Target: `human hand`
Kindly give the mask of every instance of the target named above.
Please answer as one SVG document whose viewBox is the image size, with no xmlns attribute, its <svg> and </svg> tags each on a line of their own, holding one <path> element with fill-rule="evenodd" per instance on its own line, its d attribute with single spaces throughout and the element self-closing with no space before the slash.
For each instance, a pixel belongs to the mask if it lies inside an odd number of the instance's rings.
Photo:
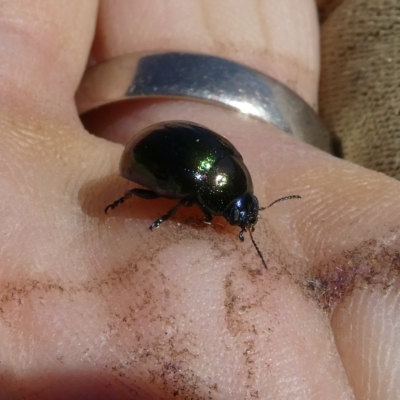
<svg viewBox="0 0 400 400">
<path fill-rule="evenodd" d="M 86 65 L 96 24 L 97 32 L 91 55 L 97 62 L 129 52 L 175 50 L 207 53 L 229 58 L 269 74 L 292 88 L 309 103 L 315 105 L 318 81 L 318 28 L 312 0 L 289 6 L 279 1 L 237 3 L 231 7 L 215 2 L 177 2 L 160 5 L 122 1 L 103 1 L 96 21 L 96 2 L 2 3 L 3 62 L 1 68 L 1 116 L 2 148 L 0 184 L 2 189 L 0 334 L 2 339 L 0 393 L 2 398 L 78 399 L 148 399 L 341 398 L 396 398 L 397 326 L 397 299 L 399 184 L 395 180 L 325 154 L 261 122 L 241 119 L 230 111 L 198 103 L 178 101 L 151 101 L 113 105 L 85 122 L 95 136 L 82 129 L 73 97 Z M 257 197 L 263 206 L 286 194 L 301 194 L 302 200 L 285 202 L 263 212 L 254 236 L 270 268 L 265 271 L 249 239 L 239 243 L 236 230 L 217 218 L 210 227 L 201 222 L 201 212 L 187 208 L 152 233 L 146 228 L 171 205 L 171 201 L 134 199 L 106 216 L 103 208 L 132 185 L 117 176 L 121 146 L 130 136 L 151 123 L 171 119 L 194 120 L 224 135 L 240 150 L 252 175 Z"/>
</svg>

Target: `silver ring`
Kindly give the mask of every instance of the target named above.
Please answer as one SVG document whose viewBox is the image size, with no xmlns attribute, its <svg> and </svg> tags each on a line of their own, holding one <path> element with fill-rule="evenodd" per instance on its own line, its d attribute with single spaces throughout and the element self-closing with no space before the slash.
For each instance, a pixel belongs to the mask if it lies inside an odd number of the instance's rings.
<svg viewBox="0 0 400 400">
<path fill-rule="evenodd" d="M 217 104 L 234 109 L 246 115 L 258 118 L 301 140 L 325 151 L 331 152 L 330 135 L 313 109 L 293 91 L 278 81 L 255 70 L 225 59 L 208 55 L 174 52 L 167 53 L 139 54 L 129 54 L 111 59 L 88 69 L 85 73 L 76 95 L 76 100 L 79 113 L 81 114 L 107 104 L 128 99 L 159 98 L 180 98 Z"/>
</svg>

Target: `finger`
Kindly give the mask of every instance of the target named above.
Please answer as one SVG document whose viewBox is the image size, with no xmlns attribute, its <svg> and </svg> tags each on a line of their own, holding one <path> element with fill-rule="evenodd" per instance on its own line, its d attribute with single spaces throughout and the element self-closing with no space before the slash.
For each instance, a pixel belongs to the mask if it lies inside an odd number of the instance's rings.
<svg viewBox="0 0 400 400">
<path fill-rule="evenodd" d="M 7 195 L 0 199 L 5 218 L 2 225 L 5 232 L 15 232 L 15 243 L 30 243 L 28 254 L 46 253 L 53 234 L 36 235 L 34 241 L 27 241 L 27 236 L 32 234 L 32 230 L 14 229 L 17 221 L 23 216 L 26 222 L 34 230 L 42 226 L 45 232 L 60 215 L 77 208 L 77 190 L 89 176 L 82 174 L 82 160 L 87 158 L 85 154 L 91 139 L 89 135 L 84 135 L 78 119 L 74 102 L 74 93 L 86 65 L 95 27 L 97 4 L 94 0 L 83 3 L 78 1 L 58 4 L 52 1 L 44 1 L 34 4 L 24 1 L 2 1 L 0 29 L 2 33 L 2 48 L 5 55 L 1 64 L 0 122 L 2 141 L 0 163 L 2 189 Z M 88 167 L 88 171 L 97 169 Z M 71 186 L 66 182 L 75 182 Z M 41 218 L 44 214 L 49 218 Z"/>
<path fill-rule="evenodd" d="M 373 185 L 384 175 L 374 174 L 363 181 L 358 176 L 354 181 L 354 192 L 362 191 L 370 209 L 369 214 L 357 209 L 357 217 L 353 215 L 348 219 L 352 228 L 337 233 L 339 237 L 348 238 L 361 220 L 368 221 L 368 228 L 360 232 L 358 243 L 347 247 L 345 252 L 339 253 L 330 264 L 330 271 L 336 270 L 329 292 L 328 298 L 344 298 L 343 304 L 334 312 L 332 323 L 335 331 L 336 341 L 357 398 L 376 398 L 382 399 L 399 397 L 399 387 L 397 377 L 399 354 L 396 342 L 400 334 L 396 322 L 399 308 L 398 287 L 399 244 L 397 236 L 399 222 L 398 211 L 390 206 L 398 192 L 392 192 L 393 188 L 398 186 L 398 182 L 392 181 L 390 186 Z M 341 5 L 333 3 L 326 7 L 322 41 L 324 70 L 321 85 L 321 107 L 325 120 L 336 136 L 340 138 L 344 157 L 372 169 L 384 172 L 398 178 L 399 169 L 397 160 L 398 146 L 394 139 L 392 126 L 397 117 L 391 110 L 391 105 L 399 102 L 388 101 L 389 96 L 396 96 L 396 89 L 382 93 L 385 82 L 393 82 L 393 75 L 398 73 L 391 60 L 396 58 L 396 46 L 391 45 L 381 46 L 385 40 L 394 36 L 384 34 L 385 30 L 393 28 L 389 18 L 399 18 L 394 12 L 384 22 L 379 18 L 375 21 L 376 11 L 371 4 L 348 0 Z M 369 64 L 378 48 L 379 57 L 387 62 Z M 378 13 L 384 15 L 390 4 L 382 4 Z M 354 14 L 354 10 L 360 10 L 360 4 L 366 5 L 362 13 Z M 374 190 L 363 190 L 359 185 L 366 185 Z M 374 36 L 373 40 L 364 41 L 360 38 Z M 366 69 L 360 74 L 359 65 L 364 65 Z M 368 96 L 364 90 L 368 86 Z M 336 33 L 340 32 L 340 41 Z"/>
<path fill-rule="evenodd" d="M 77 191 L 90 174 L 82 174 L 82 161 L 90 142 L 90 135 L 84 135 L 77 116 L 74 101 L 74 93 L 86 64 L 95 26 L 97 5 L 96 1 L 88 1 L 83 4 L 79 1 L 57 4 L 52 1 L 44 1 L 33 4 L 25 1 L 2 1 L 0 29 L 2 33 L 3 62 L 1 63 L 0 122 L 2 141 L 0 163 L 2 191 L 6 194 L 0 200 L 3 213 L 2 230 L 10 235 L 7 244 L 9 259 L 3 260 L 6 265 L 20 263 L 21 256 L 30 261 L 29 265 L 41 264 L 36 268 L 47 270 L 59 257 L 57 246 L 51 246 L 58 221 L 66 215 L 77 214 Z M 2 272 L 7 277 L 10 270 L 6 268 Z M 24 252 L 19 249 L 21 243 L 25 243 Z M 38 230 L 42 234 L 35 235 Z"/>
<path fill-rule="evenodd" d="M 245 395 L 248 386 L 277 398 L 284 391 L 300 392 L 306 386 L 309 392 L 319 391 L 320 382 L 325 382 L 324 396 L 350 396 L 342 365 L 335 351 L 329 326 L 323 315 L 316 310 L 311 314 L 302 290 L 293 292 L 292 282 L 285 280 L 272 282 L 261 272 L 260 279 L 249 280 L 253 272 L 249 271 L 230 275 L 234 266 L 240 267 L 240 259 L 248 259 L 253 269 L 260 261 L 249 246 L 241 248 L 230 240 L 224 239 L 227 262 L 217 262 L 218 268 L 210 270 L 210 264 L 220 256 L 202 243 L 207 240 L 218 241 L 218 235 L 209 231 L 196 233 L 197 240 L 185 242 L 185 246 L 171 246 L 175 241 L 173 229 L 166 223 L 148 238 L 138 230 L 130 233 L 129 242 L 155 239 L 159 243 L 166 243 L 166 250 L 162 252 L 163 272 L 172 282 L 179 283 L 176 289 L 182 296 L 180 312 L 185 309 L 191 315 L 203 315 L 216 304 L 225 304 L 226 328 L 234 338 L 226 351 L 218 348 L 218 337 L 225 337 L 219 314 L 213 314 L 212 321 L 205 326 L 201 323 L 190 324 L 190 331 L 196 332 L 202 351 L 198 358 L 200 364 L 217 359 L 226 366 L 223 371 L 213 373 L 221 393 L 229 393 L 228 376 L 239 376 L 232 391 Z M 200 35 L 183 35 L 190 51 L 207 52 L 228 57 L 264 71 L 289 84 L 306 98 L 315 100 L 315 88 L 318 80 L 317 39 L 299 21 L 311 20 L 315 13 L 311 3 L 307 3 L 310 8 L 294 11 L 277 2 L 272 4 L 273 11 L 265 13 L 265 18 L 257 25 L 272 35 L 264 37 L 259 29 L 251 30 L 257 17 L 257 8 L 242 10 L 249 20 L 244 31 L 240 29 L 239 17 L 214 8 L 210 2 L 210 21 Z M 320 165 L 327 157 L 259 123 L 243 121 L 216 107 L 182 102 L 150 102 L 139 105 L 124 105 L 120 115 L 112 114 L 113 108 L 96 115 L 99 120 L 96 128 L 103 124 L 112 132 L 108 137 L 114 139 L 120 130 L 126 138 L 144 125 L 164 119 L 190 119 L 208 126 L 228 137 L 241 151 L 252 173 L 263 203 L 267 204 L 283 194 L 297 194 L 298 185 L 292 190 L 293 175 L 298 173 L 296 156 L 305 163 L 307 157 L 315 158 L 315 164 Z M 95 57 L 99 60 L 134 51 L 162 50 L 163 43 L 156 27 L 167 24 L 174 26 L 182 22 L 202 25 L 202 21 L 186 21 L 185 16 L 196 16 L 196 12 L 187 12 L 187 2 L 179 8 L 169 8 L 158 15 L 154 9 L 156 23 L 151 19 L 153 14 L 144 12 L 137 4 L 103 2 L 100 11 L 100 21 L 94 51 Z M 285 251 L 273 233 L 262 247 L 266 254 L 277 253 L 278 260 L 270 258 L 272 268 L 280 268 L 286 261 Z M 258 354 L 251 358 L 252 367 L 230 361 L 238 355 L 229 349 L 235 342 L 242 354 Z M 301 389 L 297 384 L 298 380 L 287 383 L 293 375 L 292 363 L 285 364 L 284 359 L 290 352 L 293 362 L 303 365 L 296 371 L 305 383 Z M 268 332 L 267 321 L 271 321 L 272 330 L 270 339 L 275 351 L 254 337 L 254 332 Z M 286 32 L 297 28 L 296 34 L 289 35 L 289 44 L 279 43 L 279 53 L 274 46 L 281 39 L 278 24 L 285 23 Z M 120 232 L 121 222 L 127 215 L 127 209 L 115 213 L 109 224 Z M 182 31 L 179 26 L 172 42 L 166 48 L 182 49 L 183 42 L 177 33 Z M 275 362 L 268 374 L 264 374 L 263 357 L 271 357 Z M 296 214 L 296 205 L 289 205 L 284 212 L 289 220 L 292 214 Z M 165 356 L 175 365 L 183 360 L 169 353 Z M 284 324 L 280 318 L 273 318 L 268 310 L 277 315 L 286 315 Z M 246 376 L 263 376 L 246 384 Z M 138 29 L 133 41 L 130 30 L 133 25 Z M 138 16 L 134 24 L 123 15 Z M 183 226 L 184 236 L 194 228 Z M 241 310 L 250 310 L 242 317 L 236 319 Z M 297 240 L 293 232 L 288 235 L 288 241 Z M 157 209 L 154 205 L 150 211 L 157 219 Z M 296 318 L 289 318 L 294 308 L 298 313 Z M 149 285 L 148 280 L 140 282 L 140 288 Z M 110 237 L 111 246 L 117 245 L 115 237 Z M 189 364 L 197 370 L 197 362 L 193 360 Z M 152 368 L 153 359 L 143 367 Z M 209 292 L 213 293 L 211 302 L 207 301 Z M 104 136 L 104 129 L 94 130 Z M 264 224 L 263 233 L 271 226 Z M 267 188 L 274 188 L 273 192 L 267 194 Z M 144 326 L 154 326 L 146 320 Z M 310 351 L 313 346 L 322 351 Z M 306 344 L 299 337 L 307 337 Z M 138 203 L 133 200 L 133 211 Z M 272 295 L 264 298 L 266 291 Z M 209 29 L 210 23 L 216 31 Z M 209 43 L 220 43 L 216 47 Z M 181 382 L 182 391 L 186 386 Z M 228 46 L 233 41 L 236 46 Z M 275 197 L 280 190 L 285 191 Z M 203 316 L 201 320 L 211 318 Z"/>
<path fill-rule="evenodd" d="M 316 23 L 316 9 L 313 1 L 304 1 L 299 9 L 294 9 L 290 4 L 277 1 L 259 2 L 253 1 L 244 3 L 237 0 L 229 6 L 216 6 L 213 2 L 179 1 L 159 9 L 140 3 L 102 1 L 99 7 L 99 22 L 93 49 L 93 59 L 100 61 L 131 52 L 147 52 L 173 50 L 206 53 L 228 58 L 268 74 L 289 86 L 314 107 L 316 108 L 319 66 L 318 27 Z M 128 105 L 108 107 L 106 112 L 93 113 L 87 116 L 84 121 L 89 131 L 111 140 L 123 143 L 134 133 L 152 123 L 167 119 L 190 119 L 206 124 L 218 118 L 219 113 L 215 116 L 212 108 L 185 102 L 159 102 L 149 101 L 144 103 L 135 102 L 134 108 Z M 168 26 L 168 40 L 165 40 L 165 30 L 156 28 L 161 26 Z"/>
<path fill-rule="evenodd" d="M 1 1 L 1 23 L 2 51 L 9 56 L 3 57 L 0 69 L 1 83 L 0 100 L 2 109 L 29 107 L 42 110 L 45 106 L 48 112 L 64 110 L 68 101 L 70 111 L 73 105 L 72 101 L 75 90 L 87 61 L 87 51 L 91 44 L 95 23 L 97 1 L 58 3 L 51 1 L 42 1 L 34 5 L 28 1 L 21 0 L 12 2 Z"/>
<path fill-rule="evenodd" d="M 276 0 L 265 2 L 250 1 L 245 3 L 238 1 L 216 5 L 211 1 L 200 2 L 196 1 L 187 2 L 182 0 L 158 8 L 150 7 L 145 3 L 134 4 L 125 0 L 115 4 L 110 0 L 100 2 L 99 22 L 94 49 L 94 58 L 98 60 L 106 59 L 129 52 L 164 51 L 173 49 L 190 52 L 199 51 L 228 58 L 258 69 L 276 78 L 291 87 L 312 104 L 316 105 L 316 98 L 319 68 L 318 27 L 316 23 L 316 9 L 313 1 L 304 1 L 299 9 L 289 3 L 283 3 Z M 158 29 L 158 27 L 168 27 L 168 29 Z M 292 64 L 287 60 L 295 60 Z"/>
<path fill-rule="evenodd" d="M 240 122 L 233 123 L 222 111 L 210 107 L 179 103 L 146 104 L 128 111 L 133 118 L 126 117 L 128 107 L 116 114 L 115 121 L 98 120 L 106 129 L 96 126 L 94 130 L 114 139 L 120 129 L 128 136 L 147 124 L 162 119 L 178 118 L 191 119 L 209 125 L 215 124 L 215 129 L 227 136 L 242 150 L 257 183 L 268 181 L 260 197 L 270 201 L 285 194 L 300 193 L 303 197 L 301 204 L 285 205 L 285 210 L 277 209 L 267 214 L 281 233 L 277 236 L 284 238 L 284 243 L 294 243 L 299 240 L 303 249 L 304 264 L 311 268 L 311 272 L 301 275 L 299 279 L 310 289 L 310 294 L 328 309 L 344 296 L 351 298 L 355 280 L 363 276 L 369 283 L 371 275 L 378 278 L 378 284 L 385 284 L 389 281 L 383 274 L 377 275 L 372 264 L 363 269 L 371 251 L 371 237 L 379 242 L 378 263 L 384 271 L 393 271 L 394 263 L 385 259 L 385 253 L 396 254 L 399 244 L 397 240 L 385 239 L 398 229 L 398 207 L 396 203 L 399 193 L 398 184 L 380 175 L 376 175 L 309 150 L 282 138 L 275 140 L 270 134 L 266 144 L 266 129 L 261 126 L 251 128 L 251 141 L 249 137 L 249 125 L 240 127 Z M 292 15 L 274 19 L 283 9 L 271 2 L 274 9 L 264 21 L 270 32 L 276 33 L 263 42 L 264 46 L 257 46 L 260 42 L 248 40 L 255 33 L 250 28 L 244 32 L 230 28 L 241 24 L 238 20 L 227 18 L 223 12 L 210 17 L 215 29 L 213 40 L 207 40 L 210 29 L 204 29 L 205 35 L 190 35 L 189 29 L 181 36 L 186 20 L 175 10 L 169 10 L 176 18 L 172 26 L 177 27 L 172 36 L 177 49 L 187 49 L 225 56 L 262 70 L 289 84 L 305 98 L 309 100 L 317 81 L 317 68 L 302 68 L 313 56 L 302 56 L 314 46 L 302 46 L 301 33 L 308 24 L 301 24 L 300 28 L 294 29 L 298 46 L 285 46 L 287 36 L 291 37 L 286 26 L 297 26 L 291 19 Z M 95 55 L 99 60 L 136 50 L 148 51 L 171 48 L 171 42 L 157 41 L 164 31 L 152 29 L 150 18 L 137 19 L 134 26 L 140 26 L 143 38 L 131 42 L 128 24 L 110 24 L 110 41 L 105 40 L 108 14 L 115 19 L 118 14 L 117 9 L 110 13 L 109 4 L 104 3 L 101 15 L 102 23 L 96 40 Z M 366 363 L 363 369 L 355 368 L 353 378 L 363 388 L 361 376 L 370 376 L 370 369 Z M 165 12 L 155 16 L 160 18 L 158 26 L 170 25 L 170 14 Z M 337 337 L 350 326 L 334 324 Z M 196 13 L 186 12 L 194 19 L 189 19 L 188 25 L 196 26 Z M 286 21 L 289 25 L 281 24 L 285 32 L 281 33 L 275 23 Z M 312 85 L 307 81 L 307 70 L 312 72 Z M 326 264 L 327 253 L 334 260 Z M 225 23 L 217 24 L 218 18 L 225 18 Z M 385 377 L 377 375 L 376 380 L 385 381 Z M 273 47 L 282 37 L 284 43 Z M 247 5 L 245 10 L 241 10 L 241 15 L 246 15 Z M 288 225 L 281 231 L 284 220 Z M 357 268 L 348 270 L 356 262 Z M 354 359 L 350 354 L 345 360 Z M 259 49 L 275 49 L 270 52 Z M 250 27 L 258 27 L 253 22 Z M 123 121 L 118 120 L 124 114 Z M 380 304 L 389 304 L 383 300 Z M 358 348 L 352 344 L 351 349 Z"/>
<path fill-rule="evenodd" d="M 96 2 L 56 2 L 0 1 L 1 14 L 0 23 L 2 58 L 0 69 L 0 126 L 1 138 L 0 177 L 2 221 L 1 225 L 0 280 L 1 303 L 0 334 L 2 341 L 0 348 L 1 371 L 0 398 L 80 398 L 81 386 L 76 376 L 70 377 L 68 370 L 73 370 L 77 364 L 70 359 L 60 368 L 59 351 L 71 354 L 70 329 L 74 330 L 74 314 L 79 308 L 76 296 L 60 299 L 47 284 L 52 281 L 51 287 L 61 289 L 64 282 L 86 276 L 88 252 L 80 244 L 88 230 L 78 199 L 80 187 L 97 168 L 91 168 L 82 155 L 89 146 L 89 134 L 86 142 L 76 112 L 73 95 L 87 60 L 96 18 Z M 72 396 L 65 395 L 66 391 L 73 391 Z"/>
</svg>

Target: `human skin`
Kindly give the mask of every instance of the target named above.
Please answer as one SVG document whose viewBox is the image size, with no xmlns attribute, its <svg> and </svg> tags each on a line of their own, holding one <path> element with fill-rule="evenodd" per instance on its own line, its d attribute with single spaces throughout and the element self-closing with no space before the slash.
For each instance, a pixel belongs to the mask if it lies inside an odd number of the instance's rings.
<svg viewBox="0 0 400 400">
<path fill-rule="evenodd" d="M 122 104 L 87 119 L 86 125 L 95 135 L 86 132 L 77 114 L 74 95 L 89 58 L 95 62 L 130 52 L 172 50 L 208 53 L 232 59 L 276 77 L 315 107 L 319 72 L 318 29 L 314 1 L 216 1 L 135 2 L 126 0 L 100 2 L 90 1 L 16 0 L 12 2 L 1 0 L 0 27 L 2 58 L 0 65 L 0 152 L 1 223 L 0 228 L 0 399 L 253 399 L 397 399 L 400 393 L 398 376 L 400 327 L 398 297 L 400 184 L 389 177 L 332 157 L 258 121 L 247 120 L 216 106 L 180 101 L 162 101 Z M 118 164 L 123 145 L 135 132 L 151 123 L 171 119 L 188 119 L 205 125 L 227 137 L 240 150 L 251 173 L 257 197 L 263 206 L 284 195 L 299 194 L 303 199 L 284 202 L 264 211 L 253 235 L 269 266 L 265 270 L 247 235 L 243 244 L 237 239 L 238 230 L 219 217 L 210 225 L 205 225 L 195 207 L 180 210 L 174 218 L 152 232 L 146 228 L 172 205 L 173 201 L 133 199 L 105 215 L 104 207 L 134 185 L 118 176 Z"/>
</svg>

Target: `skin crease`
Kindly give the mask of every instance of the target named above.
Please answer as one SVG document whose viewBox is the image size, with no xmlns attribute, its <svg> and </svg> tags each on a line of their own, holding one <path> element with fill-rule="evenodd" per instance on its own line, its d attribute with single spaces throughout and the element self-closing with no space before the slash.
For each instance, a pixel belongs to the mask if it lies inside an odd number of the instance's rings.
<svg viewBox="0 0 400 400">
<path fill-rule="evenodd" d="M 0 127 L 1 137 L 0 175 L 2 222 L 0 226 L 0 397 L 7 399 L 189 399 L 398 399 L 398 317 L 399 214 L 400 183 L 385 176 L 333 158 L 262 123 L 244 119 L 217 107 L 187 102 L 158 102 L 122 105 L 87 119 L 87 127 L 98 136 L 87 134 L 77 116 L 73 97 L 88 59 L 98 61 L 133 51 L 175 50 L 198 51 L 230 58 L 264 71 L 292 87 L 312 105 L 316 104 L 318 76 L 318 31 L 313 1 L 289 4 L 277 0 L 241 2 L 189 1 L 183 0 L 155 5 L 151 2 L 113 1 L 28 2 L 0 2 L 3 61 L 0 65 Z M 135 199 L 104 216 L 104 207 L 133 185 L 117 176 L 121 147 L 139 128 L 164 119 L 191 119 L 225 135 L 241 152 L 254 180 L 255 192 L 263 206 L 287 194 L 300 194 L 302 199 L 285 202 L 263 212 L 254 235 L 270 269 L 264 270 L 248 237 L 243 244 L 237 238 L 238 230 L 215 218 L 211 226 L 201 223 L 201 213 L 194 208 L 180 210 L 176 217 L 151 233 L 148 225 L 172 205 L 171 201 Z"/>
</svg>

